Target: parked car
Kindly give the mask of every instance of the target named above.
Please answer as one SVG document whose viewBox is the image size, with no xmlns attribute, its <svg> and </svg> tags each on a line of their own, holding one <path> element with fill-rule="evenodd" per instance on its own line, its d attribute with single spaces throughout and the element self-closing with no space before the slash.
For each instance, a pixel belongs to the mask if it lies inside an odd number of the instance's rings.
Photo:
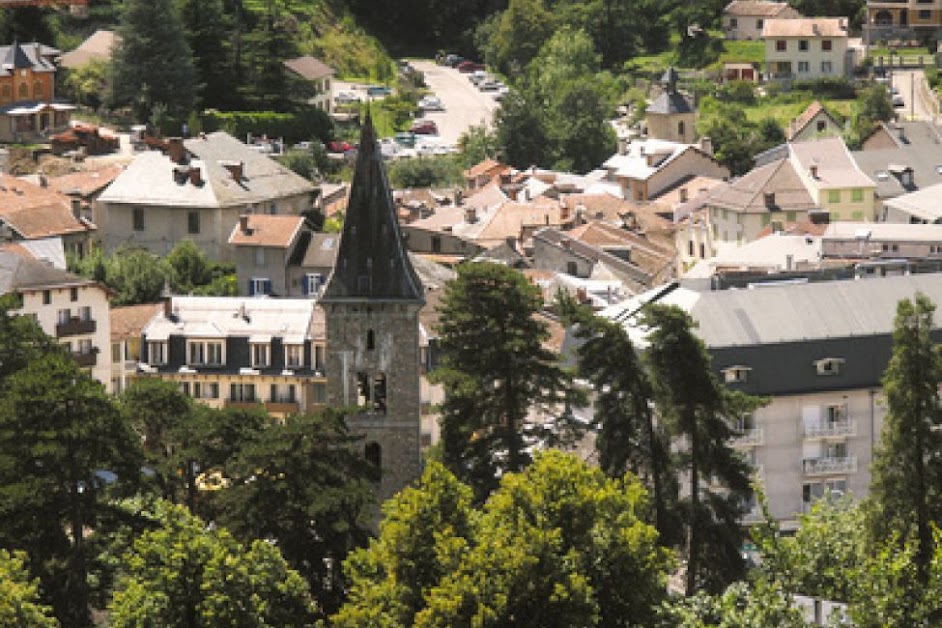
<svg viewBox="0 0 942 628">
<path fill-rule="evenodd" d="M 389 87 L 381 86 L 369 86 L 366 91 L 368 96 L 373 97 L 383 96 L 387 96 L 391 94 L 391 90 Z"/>
<path fill-rule="evenodd" d="M 418 107 L 423 110 L 432 111 L 443 111 L 444 107 L 440 99 L 435 96 L 424 96 L 418 103 Z"/>
<path fill-rule="evenodd" d="M 505 86 L 499 88 L 493 95 L 494 101 L 502 101 L 506 96 L 509 92 L 509 88 Z"/>
<path fill-rule="evenodd" d="M 413 134 L 434 135 L 438 135 L 438 129 L 436 123 L 431 120 L 416 120 L 410 129 Z"/>
<path fill-rule="evenodd" d="M 357 102 L 360 102 L 360 97 L 352 92 L 339 92 L 335 97 L 335 102 L 339 104 L 349 104 Z"/>
<path fill-rule="evenodd" d="M 894 108 L 905 107 L 905 102 L 901 94 L 892 94 L 892 104 Z"/>
<path fill-rule="evenodd" d="M 356 146 L 344 140 L 336 140 L 328 143 L 327 147 L 329 152 L 338 153 L 345 153 L 356 148 Z"/>
<path fill-rule="evenodd" d="M 465 60 L 462 56 L 455 54 L 451 53 L 444 56 L 444 64 L 453 68 L 455 67 Z"/>
<path fill-rule="evenodd" d="M 478 89 L 481 91 L 497 91 L 505 85 L 502 82 L 491 79 L 480 82 L 478 85 Z"/>
<path fill-rule="evenodd" d="M 484 70 L 477 70 L 469 74 L 468 78 L 471 83 L 476 85 L 485 80 L 487 76 Z"/>
<path fill-rule="evenodd" d="M 469 60 L 465 60 L 458 64 L 457 68 L 459 72 L 466 73 L 474 72 L 479 70 L 483 71 L 485 67 L 483 64 L 475 62 Z"/>
<path fill-rule="evenodd" d="M 416 137 L 415 133 L 411 132 L 397 132 L 394 137 L 394 141 L 401 146 L 408 148 L 414 148 L 416 141 Z"/>
</svg>

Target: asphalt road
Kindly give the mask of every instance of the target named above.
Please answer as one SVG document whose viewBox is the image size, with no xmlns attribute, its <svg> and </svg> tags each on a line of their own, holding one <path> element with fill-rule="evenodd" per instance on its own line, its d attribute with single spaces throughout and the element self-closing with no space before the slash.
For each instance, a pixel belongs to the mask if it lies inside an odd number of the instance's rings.
<svg viewBox="0 0 942 628">
<path fill-rule="evenodd" d="M 897 88 L 905 103 L 904 107 L 894 108 L 901 120 L 933 120 L 933 113 L 930 103 L 926 102 L 925 94 L 920 84 L 925 82 L 923 70 L 894 70 L 892 74 L 892 85 Z"/>
<path fill-rule="evenodd" d="M 438 127 L 441 144 L 455 145 L 458 139 L 469 127 L 483 123 L 490 126 L 494 112 L 500 104 L 493 99 L 493 92 L 481 92 L 469 81 L 467 75 L 446 66 L 440 66 L 431 61 L 413 61 L 412 65 L 419 71 L 424 72 L 426 84 L 441 100 L 446 110 L 441 112 L 426 112 L 423 117 L 435 121 Z"/>
</svg>

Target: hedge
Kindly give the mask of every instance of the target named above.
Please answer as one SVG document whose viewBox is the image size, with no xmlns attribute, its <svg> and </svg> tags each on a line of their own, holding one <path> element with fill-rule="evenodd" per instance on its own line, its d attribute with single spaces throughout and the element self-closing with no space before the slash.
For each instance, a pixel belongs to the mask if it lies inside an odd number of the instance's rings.
<svg viewBox="0 0 942 628">
<path fill-rule="evenodd" d="M 325 142 L 331 140 L 333 135 L 333 124 L 328 115 L 319 109 L 311 108 L 297 113 L 259 112 L 231 112 L 205 111 L 201 117 L 203 130 L 207 132 L 223 130 L 244 141 L 248 133 L 257 136 L 266 135 L 270 138 L 282 138 L 288 143 L 317 139 Z"/>
</svg>

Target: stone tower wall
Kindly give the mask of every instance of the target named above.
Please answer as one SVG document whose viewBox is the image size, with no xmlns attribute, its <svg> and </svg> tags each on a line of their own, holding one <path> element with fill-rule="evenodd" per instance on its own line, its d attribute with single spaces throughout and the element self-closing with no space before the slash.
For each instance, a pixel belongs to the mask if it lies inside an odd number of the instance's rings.
<svg viewBox="0 0 942 628">
<path fill-rule="evenodd" d="M 360 391 L 362 375 L 366 375 L 371 386 L 370 400 L 365 410 L 348 417 L 348 424 L 354 433 L 364 435 L 363 447 L 375 442 L 380 447 L 382 476 L 377 499 L 384 501 L 418 478 L 421 472 L 420 433 L 420 372 L 418 304 L 413 302 L 397 302 L 364 300 L 350 303 L 332 302 L 324 305 L 326 316 L 326 334 L 327 402 L 334 407 L 355 407 L 361 402 Z M 385 375 L 385 409 L 376 408 L 376 376 Z M 373 347 L 369 348 L 371 330 Z"/>
</svg>

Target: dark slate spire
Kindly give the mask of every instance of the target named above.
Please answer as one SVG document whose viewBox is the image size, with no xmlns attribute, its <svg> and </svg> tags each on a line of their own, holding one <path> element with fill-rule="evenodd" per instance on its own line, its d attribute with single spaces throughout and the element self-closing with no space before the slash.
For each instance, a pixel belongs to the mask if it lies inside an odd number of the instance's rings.
<svg viewBox="0 0 942 628">
<path fill-rule="evenodd" d="M 0 66 L 4 69 L 9 70 L 14 69 L 31 68 L 33 64 L 17 40 L 14 40 L 8 48 Z"/>
<path fill-rule="evenodd" d="M 368 112 L 362 128 L 355 170 L 335 267 L 320 301 L 392 300 L 424 303 L 423 287 L 409 260 L 399 227 L 395 206 L 389 187 L 374 129 Z"/>
<path fill-rule="evenodd" d="M 667 91 L 674 92 L 676 91 L 676 86 L 680 76 L 678 74 L 673 66 L 669 66 L 662 76 L 661 81 L 662 84 Z"/>
</svg>

